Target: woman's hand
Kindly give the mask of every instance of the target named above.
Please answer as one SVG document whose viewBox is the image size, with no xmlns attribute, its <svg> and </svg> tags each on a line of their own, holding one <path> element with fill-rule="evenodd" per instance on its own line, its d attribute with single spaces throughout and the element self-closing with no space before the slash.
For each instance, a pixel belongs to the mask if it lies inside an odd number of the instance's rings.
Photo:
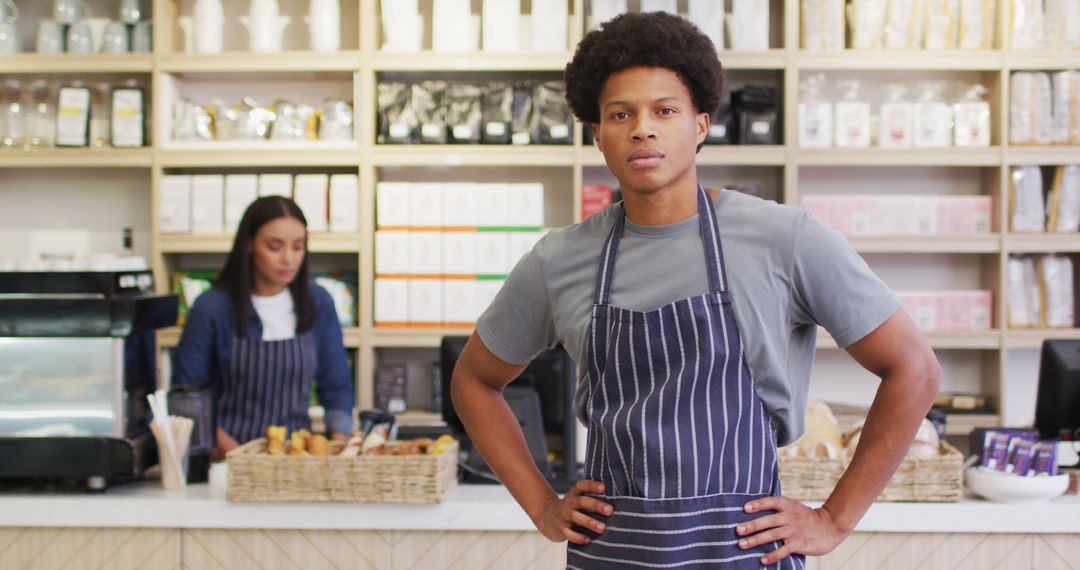
<svg viewBox="0 0 1080 570">
<path fill-rule="evenodd" d="M 534 523 L 544 536 L 554 542 L 569 541 L 576 544 L 586 544 L 590 541 L 588 537 L 571 529 L 575 525 L 586 527 L 601 535 L 605 529 L 604 524 L 583 513 L 587 511 L 607 515 L 612 515 L 613 508 L 608 504 L 587 495 L 587 493 L 599 494 L 604 492 L 604 483 L 588 480 L 581 480 L 562 498 L 554 497 L 546 504 L 538 520 L 534 519 Z"/>
<path fill-rule="evenodd" d="M 783 497 L 769 497 L 748 502 L 744 507 L 747 514 L 770 510 L 775 512 L 743 524 L 736 528 L 736 535 L 747 537 L 737 544 L 742 550 L 774 542 L 781 542 L 783 546 L 762 558 L 761 565 L 771 565 L 792 554 L 819 556 L 830 553 L 851 531 L 842 529 L 829 511 L 823 508 L 813 509 L 797 501 Z"/>
<path fill-rule="evenodd" d="M 219 462 L 224 460 L 227 453 L 239 446 L 238 442 L 222 428 L 218 427 L 216 430 L 216 445 L 211 453 L 211 461 L 215 462 Z"/>
</svg>

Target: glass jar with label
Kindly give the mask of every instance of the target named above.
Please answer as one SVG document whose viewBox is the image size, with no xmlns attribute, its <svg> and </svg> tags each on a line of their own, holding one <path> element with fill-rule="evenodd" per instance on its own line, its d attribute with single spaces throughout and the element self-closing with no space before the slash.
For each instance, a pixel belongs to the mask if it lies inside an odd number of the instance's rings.
<svg viewBox="0 0 1080 570">
<path fill-rule="evenodd" d="M 107 83 L 100 83 L 95 85 L 91 93 L 90 143 L 92 148 L 102 148 L 110 146 L 111 108 L 111 85 Z"/>
</svg>

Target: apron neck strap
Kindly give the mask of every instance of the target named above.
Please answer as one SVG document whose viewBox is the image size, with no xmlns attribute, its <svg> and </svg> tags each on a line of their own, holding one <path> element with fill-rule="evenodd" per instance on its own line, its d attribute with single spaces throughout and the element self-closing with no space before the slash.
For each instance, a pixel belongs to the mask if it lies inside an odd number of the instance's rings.
<svg viewBox="0 0 1080 570">
<path fill-rule="evenodd" d="M 707 272 L 712 293 L 720 293 L 727 290 L 722 248 L 715 211 L 710 194 L 699 184 L 698 189 L 698 209 L 699 227 L 704 246 Z M 594 295 L 594 305 L 610 305 L 612 285 L 614 278 L 617 253 L 625 227 L 626 214 L 624 206 L 620 206 L 615 222 L 611 229 L 601 252 L 600 269 L 596 279 Z"/>
</svg>

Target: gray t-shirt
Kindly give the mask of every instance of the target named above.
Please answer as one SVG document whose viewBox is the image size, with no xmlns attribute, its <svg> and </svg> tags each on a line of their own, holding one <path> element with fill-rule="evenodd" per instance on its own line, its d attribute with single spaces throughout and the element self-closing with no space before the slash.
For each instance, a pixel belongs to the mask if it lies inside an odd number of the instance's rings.
<svg viewBox="0 0 1080 570">
<path fill-rule="evenodd" d="M 714 200 L 733 306 L 756 388 L 777 429 L 779 446 L 789 444 L 802 435 L 811 365 L 815 354 L 817 324 L 829 331 L 841 347 L 849 346 L 877 328 L 901 306 L 844 237 L 801 208 L 781 205 L 725 189 Z M 618 203 L 580 223 L 547 234 L 514 268 L 501 290 L 477 323 L 477 332 L 487 347 L 499 358 L 511 364 L 525 364 L 543 350 L 561 343 L 577 363 L 585 362 L 586 338 L 602 246 L 622 206 Z M 665 226 L 641 226 L 627 220 L 616 261 L 611 304 L 632 310 L 649 311 L 685 298 L 707 293 L 709 288 L 698 216 Z M 577 416 L 583 418 L 588 366 L 578 366 Z"/>
</svg>

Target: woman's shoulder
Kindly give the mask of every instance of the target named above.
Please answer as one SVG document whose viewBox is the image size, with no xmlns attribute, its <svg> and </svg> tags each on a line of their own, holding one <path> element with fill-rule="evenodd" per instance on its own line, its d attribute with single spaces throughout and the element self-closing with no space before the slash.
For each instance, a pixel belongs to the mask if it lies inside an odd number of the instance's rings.
<svg viewBox="0 0 1080 570">
<path fill-rule="evenodd" d="M 200 318 L 211 320 L 218 318 L 229 319 L 232 314 L 232 301 L 228 291 L 220 286 L 214 286 L 198 296 L 190 309 L 189 318 Z"/>
</svg>

